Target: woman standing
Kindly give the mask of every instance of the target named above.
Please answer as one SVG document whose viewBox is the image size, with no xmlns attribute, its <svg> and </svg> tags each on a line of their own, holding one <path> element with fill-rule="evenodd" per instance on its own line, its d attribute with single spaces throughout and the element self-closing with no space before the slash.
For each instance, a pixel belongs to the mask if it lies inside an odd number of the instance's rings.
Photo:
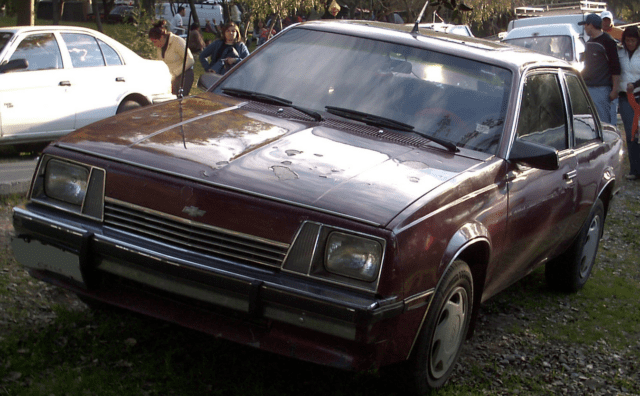
<svg viewBox="0 0 640 396">
<path fill-rule="evenodd" d="M 640 145 L 638 142 L 638 135 L 640 131 L 633 137 L 632 132 L 634 117 L 634 110 L 628 98 L 627 93 L 632 95 L 640 93 L 640 51 L 637 50 L 640 43 L 640 32 L 636 26 L 629 26 L 624 31 L 622 37 L 623 48 L 618 53 L 621 66 L 621 73 L 619 89 L 619 112 L 624 125 L 630 165 L 630 171 L 626 179 L 633 180 L 640 178 Z"/>
<path fill-rule="evenodd" d="M 181 83 L 183 79 L 182 71 L 184 62 L 184 81 L 183 95 L 188 97 L 194 78 L 194 73 L 193 66 L 195 62 L 190 50 L 186 50 L 186 64 L 184 61 L 186 44 L 184 39 L 168 31 L 166 26 L 167 22 L 163 20 L 159 20 L 149 31 L 149 38 L 157 49 L 158 55 L 167 65 L 171 74 L 172 80 L 172 94 L 178 95 Z"/>
<path fill-rule="evenodd" d="M 213 42 L 200 53 L 199 58 L 206 72 L 214 72 L 222 75 L 236 63 L 248 56 L 249 52 L 246 46 L 240 39 L 240 31 L 235 23 L 230 22 L 222 27 L 222 38 Z M 211 58 L 210 63 L 206 58 Z"/>
</svg>

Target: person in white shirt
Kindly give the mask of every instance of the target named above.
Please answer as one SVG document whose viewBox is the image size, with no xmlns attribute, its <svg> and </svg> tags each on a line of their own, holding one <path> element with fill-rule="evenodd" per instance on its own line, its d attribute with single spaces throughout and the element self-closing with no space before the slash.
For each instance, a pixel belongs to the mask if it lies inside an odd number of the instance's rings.
<svg viewBox="0 0 640 396">
<path fill-rule="evenodd" d="M 186 15 L 186 11 L 185 7 L 181 6 L 179 6 L 177 12 L 174 16 L 171 22 L 172 30 L 174 34 L 183 34 L 185 30 L 183 24 L 183 20 L 182 18 Z"/>
<path fill-rule="evenodd" d="M 157 57 L 163 60 L 168 65 L 172 80 L 172 93 L 181 97 L 180 95 L 188 96 L 194 80 L 194 73 L 193 66 L 195 61 L 190 50 L 186 49 L 186 43 L 184 39 L 168 31 L 166 20 L 160 20 L 151 28 L 148 35 L 150 40 L 157 49 Z M 183 80 L 185 84 L 182 86 Z"/>
</svg>

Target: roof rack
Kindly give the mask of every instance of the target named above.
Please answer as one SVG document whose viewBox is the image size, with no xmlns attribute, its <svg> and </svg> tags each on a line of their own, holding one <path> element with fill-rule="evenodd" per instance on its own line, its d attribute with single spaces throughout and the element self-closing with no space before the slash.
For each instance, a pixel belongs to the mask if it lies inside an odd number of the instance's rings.
<svg viewBox="0 0 640 396">
<path fill-rule="evenodd" d="M 540 4 L 518 7 L 514 9 L 517 18 L 530 17 L 555 14 L 598 13 L 607 10 L 607 2 L 588 1 L 584 0 L 582 1 L 574 1 L 551 4 Z"/>
</svg>

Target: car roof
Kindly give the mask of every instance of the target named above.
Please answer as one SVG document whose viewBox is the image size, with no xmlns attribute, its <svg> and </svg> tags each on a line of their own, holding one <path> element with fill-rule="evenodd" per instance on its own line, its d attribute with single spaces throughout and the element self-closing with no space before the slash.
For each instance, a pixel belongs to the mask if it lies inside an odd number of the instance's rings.
<svg viewBox="0 0 640 396">
<path fill-rule="evenodd" d="M 570 64 L 556 58 L 509 45 L 473 37 L 449 34 L 430 30 L 421 30 L 416 34 L 411 33 L 413 27 L 400 24 L 394 24 L 381 22 L 350 20 L 328 21 L 311 21 L 292 26 L 292 28 L 303 28 L 344 34 L 414 46 L 463 57 L 517 71 L 532 65 L 547 67 L 562 67 L 571 68 Z"/>
<path fill-rule="evenodd" d="M 91 34 L 97 37 L 101 40 L 110 45 L 116 47 L 119 53 L 125 57 L 126 63 L 134 62 L 138 62 L 143 59 L 133 51 L 123 44 L 101 32 L 88 28 L 74 26 L 58 25 L 39 25 L 35 26 L 24 26 L 4 27 L 0 28 L 0 33 L 5 32 L 16 34 L 19 34 L 35 32 L 49 32 L 53 31 L 62 32 L 70 32 Z"/>
<path fill-rule="evenodd" d="M 564 23 L 562 24 L 538 25 L 521 27 L 515 28 L 508 32 L 504 40 L 517 38 L 537 36 L 562 36 L 560 35 L 581 36 L 574 28 L 572 24 Z"/>
<path fill-rule="evenodd" d="M 7 32 L 20 33 L 25 32 L 48 31 L 70 31 L 87 32 L 93 34 L 103 35 L 104 34 L 95 30 L 87 28 L 74 26 L 58 25 L 39 25 L 35 26 L 24 26 L 4 27 L 0 28 L 0 32 Z"/>
</svg>

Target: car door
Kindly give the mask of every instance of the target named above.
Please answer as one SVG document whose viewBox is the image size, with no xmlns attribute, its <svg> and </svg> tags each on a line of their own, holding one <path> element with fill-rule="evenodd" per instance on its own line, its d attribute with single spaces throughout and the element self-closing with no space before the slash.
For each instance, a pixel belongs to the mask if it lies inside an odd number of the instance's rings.
<svg viewBox="0 0 640 396">
<path fill-rule="evenodd" d="M 596 161 L 605 151 L 602 138 L 602 132 L 597 121 L 596 111 L 589 98 L 586 87 L 578 75 L 573 72 L 563 72 L 567 95 L 569 99 L 571 120 L 570 124 L 573 147 L 577 162 L 577 167 L 574 179 L 576 180 L 577 207 L 570 221 L 566 232 L 572 235 L 577 234 L 598 196 L 601 180 L 604 180 L 605 164 L 601 161 Z"/>
<path fill-rule="evenodd" d="M 519 139 L 552 147 L 557 150 L 559 158 L 559 169 L 551 171 L 533 168 L 520 163 L 509 163 L 507 180 L 508 194 L 507 232 L 504 255 L 496 267 L 488 275 L 490 283 L 504 284 L 499 278 L 516 279 L 524 275 L 535 265 L 545 261 L 567 244 L 568 236 L 566 231 L 576 210 L 577 192 L 576 182 L 577 156 L 571 148 L 569 123 L 559 73 L 552 71 L 529 73 L 525 78 L 521 95 L 515 139 Z"/>
<path fill-rule="evenodd" d="M 78 128 L 113 115 L 115 114 L 121 99 L 127 91 L 127 79 L 126 68 L 117 52 L 112 48 L 102 41 L 88 34 L 64 32 L 61 36 L 71 61 L 74 72 L 71 81 L 72 94 L 76 103 L 76 118 L 75 127 Z"/>
<path fill-rule="evenodd" d="M 25 34 L 16 44 L 13 50 L 8 53 L 6 60 L 26 59 L 30 66 L 26 69 L 0 74 L 0 119 L 3 138 L 14 138 L 19 134 L 21 140 L 41 140 L 45 138 L 53 139 L 74 129 L 75 109 L 70 96 L 70 70 L 65 69 L 59 45 L 53 33 L 39 33 Z"/>
</svg>

